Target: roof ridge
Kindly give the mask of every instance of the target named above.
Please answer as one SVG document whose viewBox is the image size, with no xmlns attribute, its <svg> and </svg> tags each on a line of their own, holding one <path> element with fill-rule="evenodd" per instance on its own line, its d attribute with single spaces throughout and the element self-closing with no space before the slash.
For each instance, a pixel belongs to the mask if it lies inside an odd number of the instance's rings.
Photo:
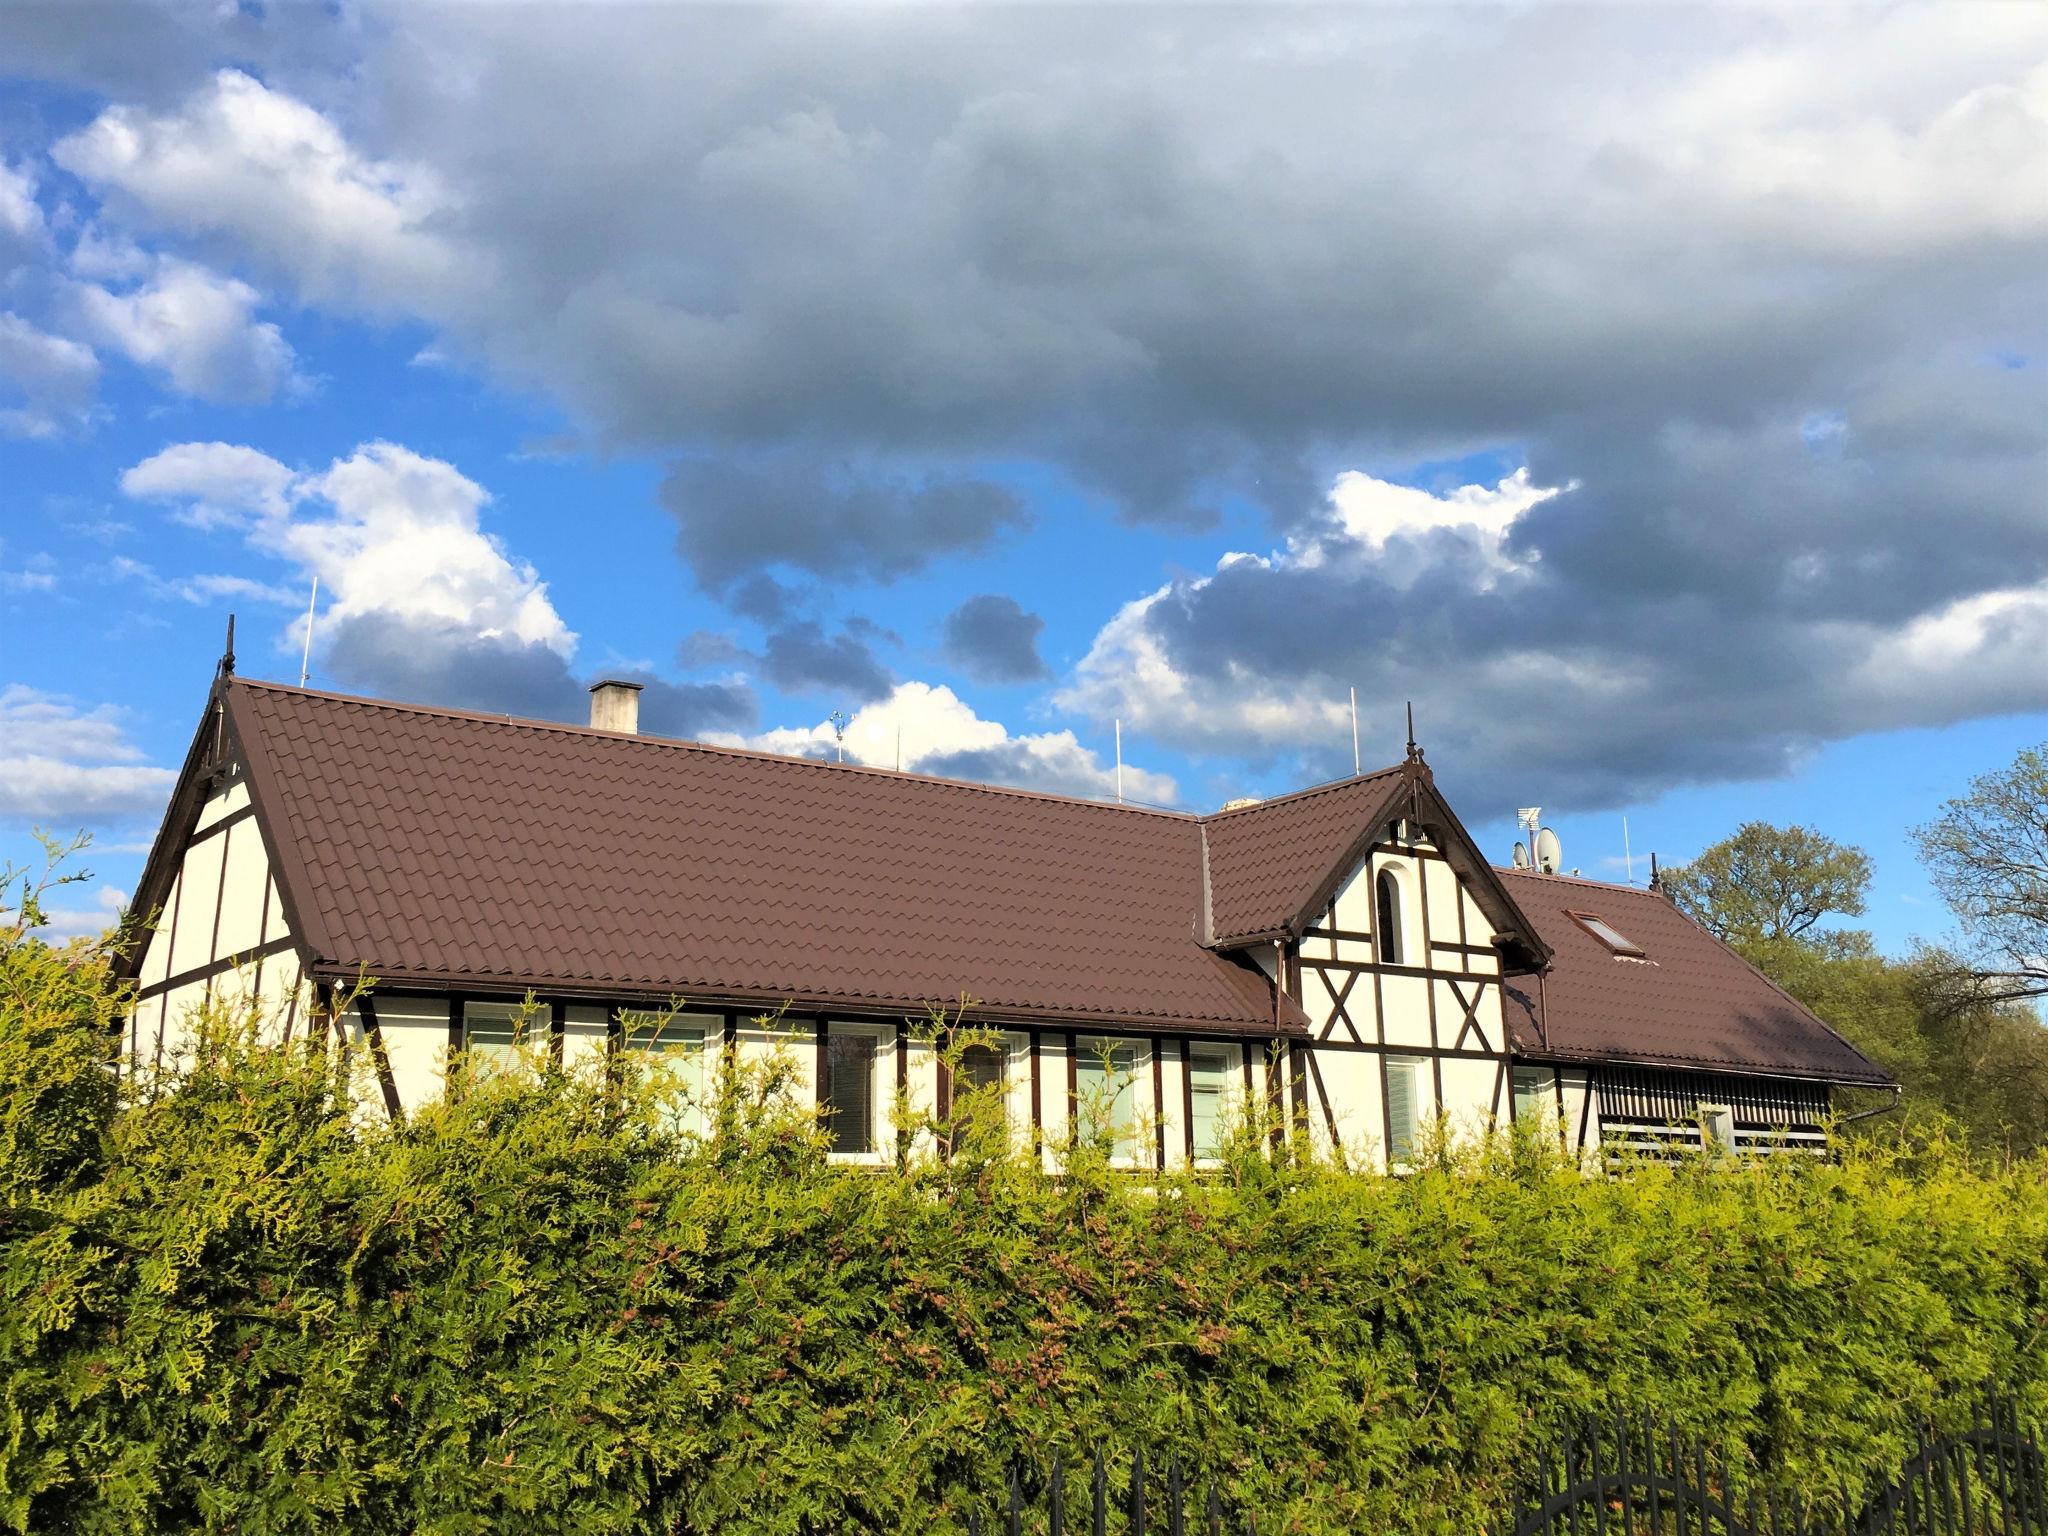
<svg viewBox="0 0 2048 1536">
<path fill-rule="evenodd" d="M 1659 892 L 1621 882 L 1603 881 L 1589 877 L 1548 872 L 1534 869 L 1496 864 L 1491 867 L 1500 875 L 1545 880 L 1636 896 L 1664 899 Z"/>
<path fill-rule="evenodd" d="M 1405 765 L 1393 764 L 1372 771 L 1350 775 L 1269 797 L 1258 798 L 1254 803 L 1197 815 L 1196 819 L 1212 823 L 1227 817 L 1243 816 L 1278 805 L 1292 802 L 1400 773 Z"/>
<path fill-rule="evenodd" d="M 1195 823 L 1210 819 L 1192 811 L 1118 802 L 846 762 L 830 762 L 815 758 L 681 738 L 605 730 L 538 718 L 437 706 L 297 686 L 235 674 L 230 686 L 438 718 L 558 732 L 563 734 L 762 761 L 929 784 L 996 795 Z M 1326 785 L 1293 794 L 1304 794 L 1330 787 Z"/>
</svg>

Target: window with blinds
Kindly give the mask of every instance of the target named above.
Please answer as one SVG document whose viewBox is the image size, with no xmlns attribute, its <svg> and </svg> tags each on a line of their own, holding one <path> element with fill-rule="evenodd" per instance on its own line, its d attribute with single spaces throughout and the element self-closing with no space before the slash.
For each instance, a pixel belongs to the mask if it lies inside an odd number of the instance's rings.
<svg viewBox="0 0 2048 1536">
<path fill-rule="evenodd" d="M 1195 1045 L 1191 1050 L 1189 1061 L 1189 1093 L 1191 1137 L 1195 1159 L 1213 1159 L 1220 1156 L 1227 1122 L 1233 1080 L 1238 1066 L 1236 1049 L 1219 1045 Z"/>
<path fill-rule="evenodd" d="M 1420 1138 L 1422 1105 L 1421 1096 L 1421 1074 L 1423 1063 L 1415 1059 L 1395 1057 L 1386 1061 L 1386 1083 L 1388 1130 L 1387 1148 L 1389 1165 L 1395 1167 L 1414 1163 Z"/>
<path fill-rule="evenodd" d="M 872 1032 L 832 1029 L 826 1039 L 825 1127 L 831 1152 L 846 1154 L 872 1154 L 876 1149 L 875 1081 L 880 1042 Z"/>
</svg>

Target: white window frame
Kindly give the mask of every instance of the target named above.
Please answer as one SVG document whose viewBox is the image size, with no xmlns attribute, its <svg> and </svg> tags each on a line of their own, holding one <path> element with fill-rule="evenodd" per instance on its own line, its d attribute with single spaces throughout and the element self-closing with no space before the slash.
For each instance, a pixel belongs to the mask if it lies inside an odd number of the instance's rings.
<svg viewBox="0 0 2048 1536">
<path fill-rule="evenodd" d="M 875 1042 L 869 1077 L 871 1144 L 868 1151 L 828 1151 L 829 1161 L 836 1165 L 884 1167 L 893 1161 L 890 1151 L 893 1118 L 888 1107 L 894 1080 L 894 1051 L 902 1048 L 899 1032 L 887 1025 L 865 1021 L 831 1020 L 825 1023 L 825 1048 L 820 1054 L 819 1071 L 827 1076 L 817 1096 L 821 1108 L 829 1109 L 830 1048 L 832 1040 L 860 1035 Z"/>
<path fill-rule="evenodd" d="M 1017 1147 L 1020 1130 L 1028 1127 L 1031 1065 L 1029 1035 L 1021 1032 L 989 1030 L 991 1037 L 980 1046 L 1000 1053 L 1002 1079 L 998 1099 L 1012 1150 Z M 959 1095 L 959 1075 L 956 1070 L 953 1074 L 952 1099 L 956 1105 Z"/>
<path fill-rule="evenodd" d="M 715 1080 L 711 1068 L 714 1053 L 723 1046 L 724 1016 L 718 1013 L 684 1010 L 669 1013 L 659 1010 L 632 1010 L 660 1020 L 660 1030 L 643 1032 L 637 1041 L 631 1025 L 624 1025 L 619 1044 L 623 1050 L 649 1057 L 671 1057 L 671 1052 L 687 1060 L 688 1065 L 677 1077 L 687 1099 L 670 1107 L 671 1129 L 700 1140 L 709 1138 L 712 1128 L 711 1103 Z M 664 1041 L 658 1036 L 675 1029 L 682 1038 Z"/>
<path fill-rule="evenodd" d="M 1385 1057 L 1387 1102 L 1385 1107 L 1387 1131 L 1386 1163 L 1390 1172 L 1407 1171 L 1415 1166 L 1414 1160 L 1425 1124 L 1424 1093 L 1428 1063 L 1426 1058 L 1394 1054 Z M 1394 1115 L 1393 1086 L 1397 1072 L 1407 1077 L 1410 1112 L 1404 1134 Z M 1404 1138 L 1409 1145 L 1399 1150 L 1405 1155 L 1397 1155 L 1398 1142 Z"/>
<path fill-rule="evenodd" d="M 1242 1100 L 1243 1047 L 1222 1042 L 1190 1041 L 1185 1067 L 1188 1077 L 1186 1093 L 1190 1112 L 1187 1140 L 1192 1149 L 1192 1164 L 1197 1168 L 1216 1168 L 1223 1164 L 1217 1153 L 1230 1113 Z M 1197 1128 L 1199 1121 L 1192 1108 L 1199 1098 L 1195 1083 L 1196 1065 L 1205 1057 L 1222 1065 L 1222 1078 L 1215 1095 L 1217 1146 L 1205 1151 Z"/>
<path fill-rule="evenodd" d="M 1532 1096 L 1536 1113 L 1554 1119 L 1559 1119 L 1557 1104 L 1557 1074 L 1554 1068 L 1526 1066 L 1510 1066 L 1510 1089 L 1513 1121 L 1520 1123 L 1525 1113 L 1520 1085 L 1523 1079 L 1532 1079 L 1536 1083 Z"/>
<path fill-rule="evenodd" d="M 1105 1049 L 1112 1069 L 1119 1055 L 1128 1052 L 1131 1064 L 1126 1085 L 1113 1093 L 1110 1103 L 1112 1134 L 1110 1164 L 1113 1168 L 1135 1168 L 1149 1164 L 1150 1159 L 1141 1157 L 1140 1139 L 1146 1116 L 1146 1096 L 1150 1060 L 1148 1042 L 1132 1037 L 1101 1035 L 1079 1037 L 1076 1041 L 1075 1073 L 1076 1101 L 1072 1111 L 1077 1115 L 1088 1115 L 1092 1093 L 1085 1079 L 1105 1067 Z M 1117 1134 L 1115 1104 L 1128 1091 L 1131 1105 L 1128 1135 Z"/>
<path fill-rule="evenodd" d="M 541 1041 L 546 1042 L 551 1028 L 550 1006 L 543 1001 L 529 1011 L 524 999 L 513 1000 L 464 997 L 460 999 L 463 1057 L 473 1076 L 486 1077 L 505 1071 L 516 1058 L 521 1043 L 516 1024 L 522 1012 L 529 1014 L 525 1042 L 527 1049 L 533 1048 L 537 1030 Z M 501 1023 L 509 1029 L 508 1037 L 503 1041 L 493 1038 L 479 1044 L 472 1010 L 492 1017 L 493 1026 Z"/>
<path fill-rule="evenodd" d="M 1375 869 L 1371 883 L 1372 919 L 1378 960 L 1384 964 L 1407 966 L 1418 964 L 1410 955 L 1408 906 L 1410 894 L 1403 866 L 1382 861 Z M 1393 895 L 1394 919 L 1390 933 L 1383 921 L 1380 899 L 1380 884 L 1382 880 L 1389 882 Z M 1388 952 L 1390 938 L 1398 953 L 1390 959 Z"/>
</svg>

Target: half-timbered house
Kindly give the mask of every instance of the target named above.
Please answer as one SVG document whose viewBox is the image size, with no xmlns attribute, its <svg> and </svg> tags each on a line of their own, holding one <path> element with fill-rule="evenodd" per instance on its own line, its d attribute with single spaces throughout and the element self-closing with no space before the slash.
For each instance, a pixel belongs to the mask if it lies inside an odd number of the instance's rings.
<svg viewBox="0 0 2048 1536">
<path fill-rule="evenodd" d="M 937 1005 L 994 1035 L 960 1070 L 996 1085 L 1012 1125 L 1058 1144 L 1079 1104 L 1106 1104 L 1121 1159 L 1138 1168 L 1201 1163 L 1238 1107 L 1256 1100 L 1355 1164 L 1401 1167 L 1438 1123 L 1472 1134 L 1540 1111 L 1581 1147 L 1736 1103 L 1745 1129 L 1815 1134 L 1834 1087 L 1887 1085 L 1887 1077 L 1656 894 L 1495 869 L 1471 842 L 1417 749 L 1395 766 L 1206 816 L 1169 812 L 640 735 L 632 684 L 599 684 L 589 727 L 428 708 L 245 680 L 223 664 L 133 904 L 148 929 L 125 962 L 136 992 L 125 1049 L 136 1062 L 176 1062 L 193 1005 L 228 990 L 258 999 L 282 1034 L 331 1039 L 368 1054 L 384 1112 L 396 1117 L 440 1091 L 450 1052 L 508 1052 L 523 998 L 537 998 L 551 1048 L 565 1058 L 653 1043 L 701 1064 L 710 1050 L 792 1050 L 842 1159 L 884 1162 L 897 1145 L 896 1104 L 944 1111 L 956 1087 L 921 1023 Z M 667 1017 L 658 1038 L 620 1028 L 639 1009 Z"/>
</svg>

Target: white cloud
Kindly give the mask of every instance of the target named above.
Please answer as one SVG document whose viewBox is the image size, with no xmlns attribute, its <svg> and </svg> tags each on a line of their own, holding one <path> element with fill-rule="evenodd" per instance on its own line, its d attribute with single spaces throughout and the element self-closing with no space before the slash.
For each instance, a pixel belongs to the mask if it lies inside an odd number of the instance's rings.
<svg viewBox="0 0 2048 1536">
<path fill-rule="evenodd" d="M 1272 677 L 1234 658 L 1223 664 L 1218 675 L 1196 678 L 1178 668 L 1150 626 L 1155 607 L 1173 597 L 1173 587 L 1163 587 L 1126 604 L 1099 632 L 1067 685 L 1054 694 L 1054 705 L 1100 720 L 1121 719 L 1128 728 L 1235 753 L 1275 748 L 1294 749 L 1315 741 L 1335 741 L 1349 730 L 1349 698 L 1334 695 L 1319 698 L 1301 688 L 1297 679 Z M 1188 584 L 1196 589 L 1208 585 L 1205 577 Z"/>
<path fill-rule="evenodd" d="M 1117 787 L 1115 768 L 1066 730 L 1013 735 L 999 722 L 983 719 L 946 686 L 910 681 L 899 684 L 889 696 L 860 708 L 847 723 L 844 742 L 847 759 L 873 767 L 897 767 L 899 744 L 903 769 L 1097 798 L 1112 797 Z M 829 720 L 810 727 L 780 728 L 750 737 L 712 735 L 706 739 L 778 753 L 816 757 L 830 756 L 835 748 L 834 726 Z M 1171 805 L 1179 796 L 1172 777 L 1126 763 L 1123 789 L 1128 800 Z"/>
<path fill-rule="evenodd" d="M 1328 499 L 1337 525 L 1352 539 L 1375 551 L 1383 549 L 1390 538 L 1425 534 L 1438 529 L 1473 529 L 1498 544 L 1521 513 L 1558 493 L 1559 488 L 1533 486 L 1526 466 L 1490 486 L 1469 483 L 1442 495 L 1380 479 L 1358 470 L 1346 471 L 1337 476 Z"/>
<path fill-rule="evenodd" d="M 1858 627 L 1850 640 L 1851 652 L 1862 657 L 1845 680 L 1846 690 L 1888 710 L 1931 698 L 1940 700 L 1943 714 L 1952 719 L 2008 709 L 2012 699 L 2038 691 L 2043 656 L 2048 654 L 2048 582 L 1976 593 L 1922 614 L 1889 634 Z"/>
<path fill-rule="evenodd" d="M 1306 743 L 1349 739 L 1349 699 L 1338 691 L 1321 698 L 1303 690 L 1298 679 L 1229 657 L 1210 675 L 1196 679 L 1176 666 L 1154 627 L 1160 605 L 1210 586 L 1212 578 L 1199 577 L 1155 590 L 1125 604 L 1101 629 L 1054 703 L 1100 721 L 1120 717 L 1127 725 L 1224 750 L 1298 749 Z M 1349 470 L 1336 477 L 1329 495 L 1329 516 L 1318 530 L 1291 538 L 1285 548 L 1266 555 L 1228 553 L 1217 563 L 1220 571 L 1245 561 L 1268 570 L 1312 569 L 1331 564 L 1369 565 L 1389 586 L 1404 587 L 1441 563 L 1423 540 L 1442 535 L 1453 541 L 1447 551 L 1459 582 L 1488 591 L 1513 565 L 1503 546 L 1518 517 L 1558 493 L 1560 489 L 1535 486 L 1525 466 L 1492 485 L 1464 485 L 1440 495 Z M 1389 541 L 1407 541 L 1395 556 L 1388 552 Z"/>
<path fill-rule="evenodd" d="M 261 296 L 251 285 L 188 262 L 165 258 L 146 283 L 122 294 L 94 284 L 75 285 L 75 298 L 89 331 L 136 363 L 163 372 L 178 391 L 214 402 L 265 403 L 293 380 L 294 353 L 275 324 L 254 318 Z"/>
<path fill-rule="evenodd" d="M 305 592 L 239 575 L 212 572 L 167 579 L 147 563 L 125 556 L 117 556 L 104 568 L 112 576 L 137 583 L 153 595 L 202 605 L 226 598 L 239 598 L 274 606 L 302 608 L 308 596 Z"/>
<path fill-rule="evenodd" d="M 6 393 L 0 393 L 0 437 L 48 438 L 81 428 L 89 416 L 99 377 L 99 365 L 90 347 L 44 331 L 11 312 L 0 312 L 0 389 L 17 397 L 19 404 L 5 404 Z"/>
<path fill-rule="evenodd" d="M 53 827 L 155 814 L 167 798 L 176 776 L 172 770 L 148 765 L 127 736 L 119 711 L 110 705 L 82 710 L 74 701 L 18 683 L 0 686 L 0 819 Z"/>
<path fill-rule="evenodd" d="M 1899 7 L 1873 16 L 1865 26 L 1821 29 L 1709 62 L 1663 100 L 1649 103 L 1645 136 L 1666 173 L 1741 226 L 1825 249 L 1865 252 L 1879 245 L 1895 252 L 1942 247 L 1977 238 L 2022 239 L 2048 231 L 2048 64 L 2037 63 L 2048 36 L 2041 13 L 2017 6 L 1983 14 L 1981 26 L 1956 27 L 1953 15 L 1937 7 Z"/>
<path fill-rule="evenodd" d="M 154 263 L 149 253 L 127 236 L 106 231 L 96 224 L 89 224 L 80 233 L 68 257 L 69 270 L 77 277 L 99 281 L 131 281 L 146 276 Z"/>
<path fill-rule="evenodd" d="M 156 223 L 189 234 L 228 234 L 264 262 L 290 274 L 305 297 L 387 311 L 445 295 L 458 274 L 481 278 L 430 225 L 448 202 L 439 180 L 421 166 L 371 160 L 358 153 L 334 124 L 310 106 L 237 70 L 223 69 L 176 110 L 162 113 L 117 105 L 52 148 L 55 162 Z"/>
<path fill-rule="evenodd" d="M 46 227 L 41 210 L 35 199 L 36 182 L 25 167 L 12 166 L 0 159 L 0 251 L 10 242 L 26 246 L 38 243 L 45 237 Z"/>
<path fill-rule="evenodd" d="M 421 626 L 452 626 L 475 638 L 544 647 L 565 658 L 573 653 L 576 637 L 562 622 L 533 566 L 512 557 L 480 524 L 489 493 L 449 465 L 391 443 L 373 442 L 317 474 L 300 474 L 247 446 L 191 442 L 170 447 L 124 473 L 121 488 L 133 497 L 169 501 L 216 524 L 238 522 L 252 549 L 290 562 L 302 577 L 318 577 L 326 606 L 324 624 L 384 613 Z M 254 583 L 248 590 L 267 597 L 274 588 Z"/>
<path fill-rule="evenodd" d="M 56 943 L 79 937 L 96 938 L 119 923 L 127 907 L 130 893 L 111 886 L 100 885 L 92 888 L 90 901 L 84 905 L 45 905 L 46 922 L 35 931 L 45 941 Z"/>
<path fill-rule="evenodd" d="M 12 594 L 53 591 L 58 584 L 55 558 L 46 553 L 40 553 L 31 557 L 24 566 L 16 569 L 0 568 L 0 593 Z"/>
<path fill-rule="evenodd" d="M 247 522 L 253 518 L 283 518 L 290 510 L 289 493 L 297 477 L 287 466 L 252 448 L 219 442 L 189 442 L 169 447 L 123 473 L 120 483 L 122 491 L 132 498 L 174 503 L 180 520 L 204 528 Z"/>
</svg>

